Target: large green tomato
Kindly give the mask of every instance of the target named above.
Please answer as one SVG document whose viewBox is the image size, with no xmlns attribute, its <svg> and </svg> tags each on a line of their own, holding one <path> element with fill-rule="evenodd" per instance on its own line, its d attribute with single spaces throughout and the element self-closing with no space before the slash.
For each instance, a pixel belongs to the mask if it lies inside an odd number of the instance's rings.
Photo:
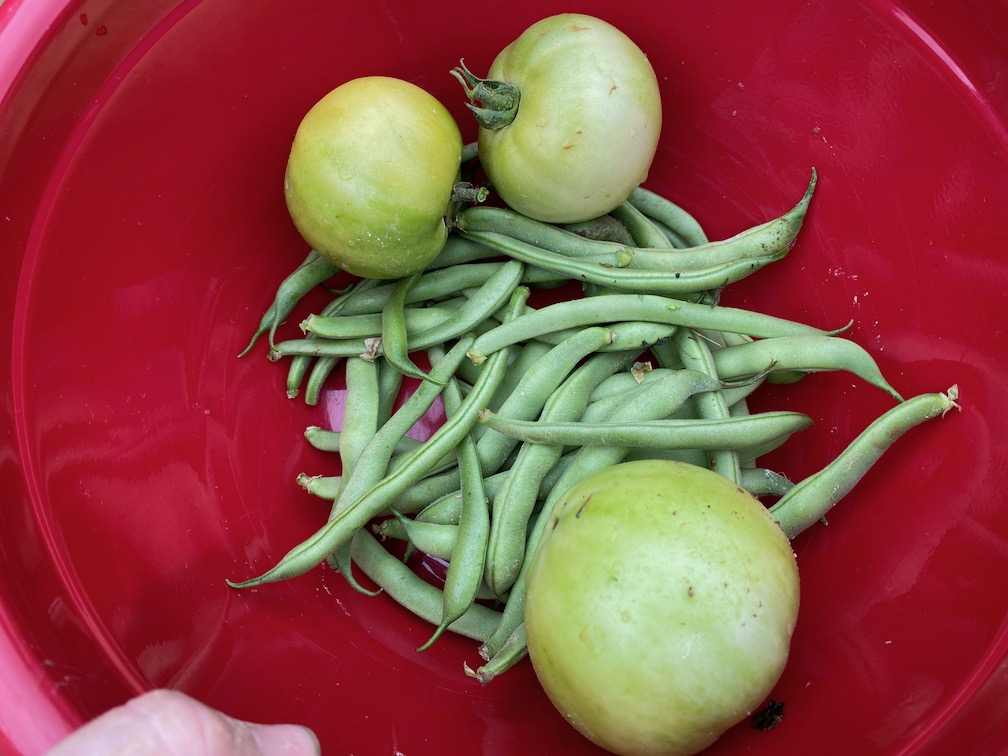
<svg viewBox="0 0 1008 756">
<path fill-rule="evenodd" d="M 555 507 L 527 573 L 525 613 L 528 651 L 536 673 L 552 702 L 578 730 L 599 745 L 617 754 L 677 756 L 699 752 L 764 701 L 784 669 L 799 608 L 798 570 L 790 542 L 759 501 L 723 477 L 707 469 L 674 461 L 644 460 L 615 465 L 576 484 Z"/>
<path fill-rule="evenodd" d="M 582 221 L 602 216 L 621 204 L 646 178 L 658 144 L 662 120 L 660 95 L 654 70 L 640 48 L 620 30 L 595 17 L 578 14 L 561 14 L 536 22 L 496 57 L 486 79 L 516 85 L 521 95 L 512 123 L 497 129 L 481 128 L 478 139 L 480 159 L 494 190 L 516 211 L 543 221 L 561 223 Z"/>
<path fill-rule="evenodd" d="M 376 76 L 351 80 L 324 96 L 304 117 L 294 137 L 285 176 L 285 196 L 291 217 L 304 240 L 331 262 L 357 276 L 387 279 L 403 277 L 421 269 L 439 253 L 447 238 L 445 217 L 461 161 L 462 142 L 457 123 L 439 101 L 419 87 L 399 79 Z"/>
</svg>

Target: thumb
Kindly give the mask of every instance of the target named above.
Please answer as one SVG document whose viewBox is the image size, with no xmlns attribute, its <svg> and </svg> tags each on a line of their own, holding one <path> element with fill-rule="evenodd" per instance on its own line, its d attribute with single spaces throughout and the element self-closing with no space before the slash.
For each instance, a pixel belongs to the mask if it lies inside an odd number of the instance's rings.
<svg viewBox="0 0 1008 756">
<path fill-rule="evenodd" d="M 318 739 L 310 729 L 299 725 L 287 724 L 268 725 L 251 723 L 243 723 L 247 730 L 249 736 L 263 754 L 281 754 L 293 756 L 321 756 L 321 749 Z"/>
</svg>

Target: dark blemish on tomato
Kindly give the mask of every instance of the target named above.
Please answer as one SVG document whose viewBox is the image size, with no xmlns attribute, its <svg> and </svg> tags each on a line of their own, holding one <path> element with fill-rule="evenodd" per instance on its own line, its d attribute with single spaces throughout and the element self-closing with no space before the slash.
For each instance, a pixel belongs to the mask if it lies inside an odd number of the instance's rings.
<svg viewBox="0 0 1008 756">
<path fill-rule="evenodd" d="M 751 724 L 753 728 L 762 731 L 767 731 L 781 724 L 783 717 L 784 701 L 778 702 L 771 699 L 764 708 L 755 713 L 751 719 Z"/>
<path fill-rule="evenodd" d="M 559 521 L 557 517 L 553 517 L 551 525 L 552 529 L 555 529 L 558 525 Z"/>
<path fill-rule="evenodd" d="M 564 145 L 563 144 L 562 150 L 567 150 L 572 149 L 575 145 L 572 143 L 568 143 Z"/>
<path fill-rule="evenodd" d="M 694 595 L 694 590 L 692 586 L 689 586 L 687 592 L 687 596 L 691 599 Z"/>
<path fill-rule="evenodd" d="M 579 518 L 586 507 L 590 501 L 593 495 L 589 495 L 581 505 L 578 509 L 575 514 L 575 518 Z"/>
</svg>

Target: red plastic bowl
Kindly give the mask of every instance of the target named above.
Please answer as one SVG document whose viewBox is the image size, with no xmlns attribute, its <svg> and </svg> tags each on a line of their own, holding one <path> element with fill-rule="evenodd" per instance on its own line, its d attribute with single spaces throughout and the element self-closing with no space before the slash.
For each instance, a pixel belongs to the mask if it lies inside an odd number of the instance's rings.
<svg viewBox="0 0 1008 756">
<path fill-rule="evenodd" d="M 474 71 L 485 70 L 498 50 L 538 17 L 572 9 L 601 16 L 626 31 L 649 55 L 660 79 L 666 116 L 661 148 L 648 184 L 692 210 L 713 237 L 725 237 L 791 207 L 815 166 L 821 182 L 798 244 L 789 257 L 729 291 L 730 302 L 830 327 L 855 319 L 850 335 L 869 349 L 904 395 L 960 385 L 962 411 L 906 435 L 829 519 L 795 541 L 804 584 L 801 612 L 787 671 L 772 695 L 787 704 L 782 725 L 764 733 L 741 724 L 715 745 L 711 753 L 996 753 L 1008 748 L 1008 508 L 1008 332 L 1002 322 L 1008 288 L 1008 9 L 1003 2 L 872 1 L 679 3 L 673 13 L 644 2 L 367 2 L 190 0 L 9 0 L 0 6 L 0 302 L 3 309 L 0 474 L 0 751 L 37 754 L 80 723 L 150 686 L 177 687 L 239 718 L 309 724 L 332 754 L 586 754 L 592 750 L 549 706 L 527 662 L 483 688 L 462 673 L 463 662 L 478 663 L 474 642 L 453 637 L 417 654 L 430 629 L 383 597 L 365 598 L 321 566 L 298 580 L 236 593 L 223 580 L 259 573 L 320 524 L 325 512 L 293 483 L 296 473 L 331 471 L 332 456 L 310 451 L 301 434 L 308 424 L 338 422 L 341 393 L 335 382 L 315 409 L 283 397 L 285 369 L 257 355 L 236 359 L 278 282 L 306 254 L 282 203 L 282 175 L 290 139 L 304 111 L 324 93 L 354 75 L 385 74 L 411 79 L 449 104 L 470 140 L 476 131 L 449 70 L 463 57 Z M 882 394 L 844 375 L 823 374 L 765 396 L 766 404 L 808 411 L 817 425 L 774 460 L 794 480 L 816 470 L 889 403 Z"/>
</svg>

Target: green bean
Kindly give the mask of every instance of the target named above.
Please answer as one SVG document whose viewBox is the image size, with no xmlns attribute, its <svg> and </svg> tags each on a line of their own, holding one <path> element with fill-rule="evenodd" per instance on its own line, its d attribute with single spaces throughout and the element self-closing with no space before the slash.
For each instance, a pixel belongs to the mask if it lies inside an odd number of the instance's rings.
<svg viewBox="0 0 1008 756">
<path fill-rule="evenodd" d="M 321 357 L 316 360 L 309 373 L 308 380 L 305 386 L 303 401 L 310 406 L 317 405 L 321 397 L 321 391 L 329 377 L 339 364 L 341 360 L 335 357 Z"/>
<path fill-rule="evenodd" d="M 379 393 L 377 366 L 373 362 L 356 357 L 347 360 L 345 367 L 346 397 L 343 408 L 342 427 L 340 433 L 339 450 L 343 477 L 350 476 L 360 457 L 378 432 L 378 415 Z"/>
<path fill-rule="evenodd" d="M 744 467 L 741 471 L 740 483 L 744 489 L 754 496 L 783 496 L 794 487 L 794 483 L 783 475 L 767 468 L 751 467 Z"/>
<path fill-rule="evenodd" d="M 463 666 L 465 674 L 476 679 L 483 685 L 488 684 L 496 677 L 512 667 L 528 655 L 525 625 L 523 621 L 505 641 L 499 650 L 481 666 L 474 671 L 467 665 Z"/>
<path fill-rule="evenodd" d="M 552 393 L 575 367 L 586 357 L 612 343 L 613 339 L 612 330 L 600 327 L 591 327 L 580 331 L 551 349 L 537 361 L 528 367 L 512 391 L 497 409 L 497 413 L 510 418 L 528 420 L 537 417 Z M 484 434 L 476 444 L 481 466 L 485 474 L 491 474 L 499 470 L 505 459 L 517 445 L 518 441 L 499 434 Z"/>
<path fill-rule="evenodd" d="M 456 227 L 468 238 L 473 239 L 472 234 L 479 233 L 503 234 L 510 238 L 558 255 L 592 261 L 613 267 L 623 267 L 631 261 L 633 252 L 629 246 L 613 242 L 591 240 L 553 224 L 532 219 L 507 208 L 482 206 L 466 209 L 456 219 Z"/>
<path fill-rule="evenodd" d="M 331 476 L 317 475 L 311 476 L 301 472 L 296 478 L 296 482 L 307 492 L 323 499 L 331 501 L 337 497 L 342 484 L 342 476 Z"/>
<path fill-rule="evenodd" d="M 718 376 L 714 363 L 711 349 L 697 331 L 690 329 L 680 329 L 675 336 L 680 359 L 686 369 L 693 369 L 714 378 Z M 719 384 L 715 389 L 697 394 L 692 398 L 699 418 L 703 420 L 717 420 L 729 418 L 729 407 Z M 710 468 L 735 483 L 740 484 L 741 473 L 738 452 L 732 448 L 724 449 L 709 449 Z"/>
<path fill-rule="evenodd" d="M 473 329 L 506 303 L 520 283 L 524 270 L 523 264 L 510 261 L 500 266 L 480 287 L 478 292 L 459 308 L 454 318 L 443 326 L 437 326 L 415 333 L 411 340 L 418 349 L 425 348 L 451 340 Z"/>
<path fill-rule="evenodd" d="M 456 470 L 454 474 L 445 474 L 424 479 L 416 486 L 395 502 L 394 508 L 405 514 L 417 512 L 416 519 L 424 521 L 448 524 L 458 524 L 461 513 L 461 494 L 459 477 Z M 538 491 L 540 497 L 547 495 L 557 479 L 561 476 L 573 457 L 573 453 L 562 455 L 543 477 Z M 484 480 L 484 489 L 488 499 L 493 502 L 511 473 L 513 465 L 506 470 L 487 476 Z M 415 492 L 420 489 L 424 489 L 419 495 Z"/>
<path fill-rule="evenodd" d="M 312 447 L 320 451 L 331 452 L 338 452 L 339 448 L 340 432 L 313 425 L 307 427 L 304 433 L 305 438 Z"/>
<path fill-rule="evenodd" d="M 816 186 L 816 174 L 814 170 L 807 190 L 796 206 L 776 219 L 751 227 L 728 239 L 721 241 L 703 243 L 697 246 L 669 252 L 653 251 L 649 254 L 636 250 L 630 267 L 660 270 L 666 270 L 670 266 L 687 269 L 728 263 L 741 260 L 784 256 L 791 247 L 801 228 Z"/>
<path fill-rule="evenodd" d="M 826 335 L 832 333 L 801 323 L 743 309 L 699 304 L 657 295 L 617 294 L 603 294 L 559 302 L 537 309 L 530 309 L 527 313 L 505 325 L 495 327 L 480 336 L 474 345 L 470 358 L 476 361 L 505 345 L 527 340 L 562 329 L 623 321 L 644 321 L 690 328 L 710 328 L 747 332 L 754 336 L 767 337 L 799 335 Z"/>
<path fill-rule="evenodd" d="M 864 348 L 850 340 L 828 336 L 797 335 L 775 338 L 764 338 L 718 350 L 713 354 L 715 367 L 722 379 L 727 380 L 782 370 L 800 370 L 808 372 L 836 370 L 845 370 L 887 393 L 897 401 L 902 401 L 902 397 L 885 379 L 874 360 Z"/>
<path fill-rule="evenodd" d="M 608 401 L 618 396 L 624 396 L 637 390 L 645 383 L 653 382 L 676 371 L 666 368 L 651 368 L 642 371 L 640 370 L 635 374 L 633 370 L 617 373 L 611 376 L 597 386 L 589 398 L 589 405 L 604 401 Z"/>
<path fill-rule="evenodd" d="M 463 232 L 470 238 L 498 249 L 501 253 L 530 265 L 559 273 L 571 279 L 623 291 L 657 294 L 691 294 L 724 287 L 740 280 L 784 256 L 788 250 L 758 258 L 754 257 L 692 270 L 659 270 L 633 269 L 632 258 L 626 267 L 614 267 L 577 259 L 551 252 L 500 233 L 490 232 Z"/>
<path fill-rule="evenodd" d="M 379 400 L 378 421 L 380 426 L 386 423 L 391 417 L 396 407 L 403 380 L 403 374 L 399 371 L 386 364 L 378 363 L 379 392 Z M 393 455 L 400 451 L 398 443 L 393 451 Z M 468 362 L 466 359 L 463 363 Z"/>
<path fill-rule="evenodd" d="M 696 447 L 708 449 L 733 449 L 783 437 L 811 427 L 811 419 L 802 413 L 787 411 L 773 411 L 757 413 L 744 417 L 715 420 L 672 419 L 643 422 L 630 426 L 617 422 L 598 422 L 594 423 L 570 422 L 519 421 L 501 417 L 484 409 L 480 414 L 479 420 L 500 433 L 505 433 L 528 443 L 571 446 L 610 446 L 667 449 L 688 449 Z"/>
<path fill-rule="evenodd" d="M 559 445 L 522 445 L 500 490 L 492 498 L 491 530 L 487 551 L 485 582 L 498 595 L 511 588 L 524 558 L 527 526 L 537 501 L 544 491 L 553 491 L 558 481 L 563 479 L 569 463 L 561 466 L 563 448 Z M 542 410 L 541 417 L 547 420 L 574 420 L 582 415 L 592 389 L 614 372 L 625 368 L 633 358 L 624 353 L 600 353 L 591 357 L 557 388 Z M 494 634 L 490 649 L 493 654 L 498 643 L 503 643 L 511 631 L 504 628 Z M 560 470 L 560 476 L 547 486 L 546 479 L 554 470 Z M 512 594 L 512 601 L 519 600 Z"/>
<path fill-rule="evenodd" d="M 238 588 L 249 587 L 297 576 L 306 572 L 350 540 L 370 519 L 386 509 L 400 495 L 419 480 L 452 448 L 469 432 L 476 420 L 476 414 L 496 389 L 507 365 L 508 350 L 503 350 L 490 359 L 472 393 L 466 397 L 458 413 L 442 425 L 420 449 L 412 455 L 410 462 L 401 466 L 395 473 L 388 475 L 346 506 L 338 508 L 336 515 L 314 534 L 290 551 L 272 568 L 260 576 L 231 585 Z M 511 297 L 510 315 L 514 318 L 523 308 L 529 290 L 519 288 Z M 473 341 L 469 338 L 460 340 L 452 350 L 467 349 Z M 423 382 L 417 391 L 430 384 Z M 431 371 L 448 362 L 448 358 Z"/>
<path fill-rule="evenodd" d="M 419 551 L 430 556 L 444 560 L 450 559 L 453 548 L 457 542 L 458 526 L 417 521 L 406 517 L 393 510 L 393 517 L 372 525 L 373 532 L 381 538 L 393 538 L 408 541 Z"/>
<path fill-rule="evenodd" d="M 822 469 L 799 482 L 768 510 L 791 539 L 824 517 L 860 480 L 894 442 L 909 430 L 929 420 L 944 415 L 953 408 L 958 409 L 958 387 L 954 385 L 944 393 L 931 393 L 918 395 L 895 406 L 874 420 L 835 458 Z"/>
<path fill-rule="evenodd" d="M 477 262 L 424 272 L 409 293 L 406 300 L 408 305 L 457 297 L 460 291 L 480 286 L 501 267 L 502 262 Z M 367 291 L 349 297 L 342 311 L 343 315 L 355 315 L 380 313 L 387 303 L 395 287 L 396 283 L 365 279 L 374 283 Z"/>
<path fill-rule="evenodd" d="M 627 201 L 646 215 L 658 221 L 682 238 L 691 246 L 699 246 L 707 243 L 708 239 L 702 227 L 690 213 L 666 198 L 654 192 L 639 186 L 630 195 Z"/>
<path fill-rule="evenodd" d="M 667 402 L 662 414 L 647 419 L 660 419 L 669 417 L 692 397 L 703 392 L 709 392 L 719 389 L 721 385 L 720 381 L 705 372 L 691 369 L 670 370 L 659 371 L 656 376 L 646 378 L 639 384 L 631 378 L 633 386 L 625 391 L 608 395 L 603 398 L 591 401 L 580 419 L 584 422 L 607 421 L 628 405 L 638 402 L 650 402 L 654 388 L 666 392 L 672 392 L 672 396 L 681 396 L 680 400 Z"/>
<path fill-rule="evenodd" d="M 487 406 L 494 411 L 498 410 L 503 403 L 518 390 L 523 378 L 538 361 L 551 351 L 552 346 L 543 342 L 531 341 L 519 347 L 516 344 L 515 356 L 510 364 L 500 387 Z M 470 369 L 477 370 L 481 369 L 468 359 L 459 370 L 460 375 Z M 479 426 L 473 430 L 479 431 Z"/>
<path fill-rule="evenodd" d="M 611 212 L 612 216 L 622 223 L 626 227 L 634 241 L 634 253 L 635 257 L 639 248 L 648 248 L 667 249 L 671 248 L 671 244 L 666 236 L 639 210 L 627 201 L 625 201 Z"/>
<path fill-rule="evenodd" d="M 428 376 L 412 360 L 409 355 L 405 302 L 406 298 L 420 276 L 419 272 L 401 279 L 397 282 L 389 299 L 381 314 L 381 337 L 383 354 L 387 362 L 405 376 L 412 377 L 421 380 L 429 380 Z"/>
<path fill-rule="evenodd" d="M 648 216 L 652 224 L 662 232 L 670 245 L 674 249 L 685 249 L 695 245 L 679 233 L 662 222 L 652 217 Z"/>
<path fill-rule="evenodd" d="M 448 626 L 464 614 L 474 602 L 483 578 L 485 554 L 490 527 L 488 501 L 475 440 L 470 432 L 463 437 L 458 448 L 458 464 L 461 486 L 461 504 L 459 521 L 451 548 L 446 558 L 448 562 L 445 579 L 441 619 L 432 636 L 419 650 L 424 650 L 436 641 Z M 446 414 L 450 419 L 458 410 L 464 400 L 455 381 L 450 381 L 444 392 Z"/>
<path fill-rule="evenodd" d="M 300 324 L 302 331 L 324 338 L 334 340 L 374 337 L 382 336 L 382 312 L 353 315 L 326 316 L 310 314 Z M 404 308 L 403 315 L 407 329 L 413 331 L 429 328 L 454 317 L 458 308 L 466 299 L 456 298 L 431 306 L 414 306 Z M 387 308 L 391 300 L 385 304 Z"/>
<path fill-rule="evenodd" d="M 339 487 L 333 500 L 333 510 L 348 483 L 362 476 L 355 475 L 357 464 L 362 453 L 368 449 L 377 432 L 378 391 L 377 384 L 377 369 L 373 362 L 358 358 L 351 358 L 346 365 L 346 391 L 339 445 L 342 470 Z M 357 582 L 352 573 L 349 545 L 328 557 L 329 564 L 344 575 L 353 588 L 363 593 L 371 593 Z"/>
<path fill-rule="evenodd" d="M 262 317 L 260 323 L 247 347 L 239 354 L 239 358 L 248 353 L 261 335 L 268 332 L 270 345 L 272 345 L 275 333 L 280 323 L 284 321 L 301 299 L 312 289 L 338 272 L 337 268 L 319 255 L 317 251 L 311 250 L 303 262 L 283 280 L 278 288 L 273 302 Z"/>
<path fill-rule="evenodd" d="M 404 563 L 392 555 L 366 530 L 358 530 L 352 538 L 352 554 L 354 563 L 387 594 L 415 615 L 433 624 L 440 620 L 442 602 L 441 591 L 417 575 Z M 450 631 L 482 642 L 500 622 L 500 612 L 475 602 L 465 614 L 449 626 Z"/>
<path fill-rule="evenodd" d="M 463 264 L 483 261 L 498 256 L 497 252 L 491 248 L 465 238 L 455 233 L 450 233 L 442 250 L 434 260 L 426 266 L 425 271 L 431 271 Z"/>
</svg>

